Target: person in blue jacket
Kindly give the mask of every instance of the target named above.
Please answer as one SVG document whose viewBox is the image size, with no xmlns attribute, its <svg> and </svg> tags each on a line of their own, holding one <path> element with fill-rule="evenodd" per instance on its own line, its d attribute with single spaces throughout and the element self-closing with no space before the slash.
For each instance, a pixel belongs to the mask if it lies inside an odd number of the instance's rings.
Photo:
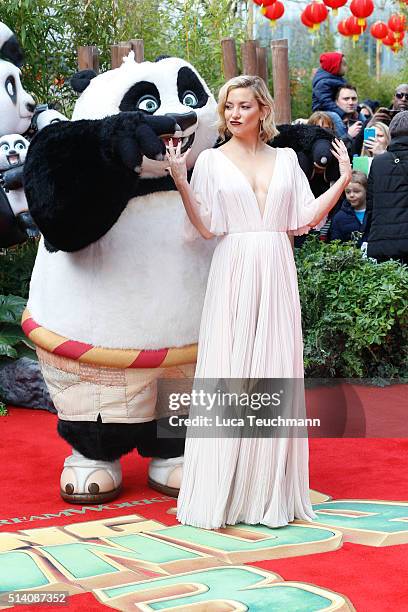
<svg viewBox="0 0 408 612">
<path fill-rule="evenodd" d="M 343 242 L 350 241 L 354 232 L 363 233 L 365 225 L 364 226 L 366 207 L 367 177 L 363 172 L 357 171 L 353 171 L 351 181 L 345 190 L 345 199 L 339 211 L 333 216 L 330 229 L 330 241 L 339 240 Z"/>
<path fill-rule="evenodd" d="M 345 113 L 335 102 L 336 93 L 340 87 L 346 83 L 343 77 L 347 71 L 347 65 L 346 60 L 343 54 L 339 52 L 330 52 L 321 54 L 320 59 L 320 66 L 313 78 L 312 85 L 312 108 L 313 112 L 318 110 L 336 112 L 342 120 Z"/>
</svg>

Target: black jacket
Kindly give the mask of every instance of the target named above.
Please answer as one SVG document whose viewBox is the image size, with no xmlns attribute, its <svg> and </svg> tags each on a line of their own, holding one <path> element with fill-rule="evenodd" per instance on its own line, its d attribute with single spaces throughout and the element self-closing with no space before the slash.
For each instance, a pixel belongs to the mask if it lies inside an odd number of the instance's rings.
<svg viewBox="0 0 408 612">
<path fill-rule="evenodd" d="M 345 114 L 337 105 L 334 100 L 337 89 L 346 83 L 345 79 L 338 75 L 334 75 L 329 72 L 319 68 L 313 78 L 312 85 L 312 111 L 332 111 L 337 113 L 342 119 Z"/>
<path fill-rule="evenodd" d="M 365 215 L 363 223 L 360 222 L 350 204 L 347 200 L 344 200 L 340 209 L 333 217 L 331 223 L 329 237 L 330 235 L 330 240 L 335 240 L 348 241 L 352 238 L 351 234 L 356 231 L 363 232 L 364 230 L 366 215 Z"/>
<path fill-rule="evenodd" d="M 369 174 L 367 196 L 367 207 L 365 229 L 363 240 L 368 242 L 367 255 L 376 259 L 381 262 L 391 259 L 398 259 L 402 261 L 408 261 L 408 136 L 393 139 L 387 150 L 384 154 L 374 157 Z"/>
</svg>

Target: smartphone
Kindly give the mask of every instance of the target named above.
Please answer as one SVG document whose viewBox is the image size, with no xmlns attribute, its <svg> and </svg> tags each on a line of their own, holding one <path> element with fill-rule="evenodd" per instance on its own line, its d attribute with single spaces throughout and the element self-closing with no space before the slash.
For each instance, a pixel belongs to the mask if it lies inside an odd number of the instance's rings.
<svg viewBox="0 0 408 612">
<path fill-rule="evenodd" d="M 373 138 L 373 140 L 376 136 L 376 131 L 375 127 L 371 127 L 367 128 L 364 128 L 364 140 L 368 140 L 369 138 Z"/>
</svg>

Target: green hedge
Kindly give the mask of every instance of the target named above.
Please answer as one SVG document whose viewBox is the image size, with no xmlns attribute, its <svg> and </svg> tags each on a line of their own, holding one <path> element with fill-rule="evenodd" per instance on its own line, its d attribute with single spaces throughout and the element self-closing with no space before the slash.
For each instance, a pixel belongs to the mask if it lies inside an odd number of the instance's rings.
<svg viewBox="0 0 408 612">
<path fill-rule="evenodd" d="M 326 244 L 311 237 L 296 254 L 302 311 L 302 322 L 304 333 L 304 358 L 306 375 L 313 377 L 358 377 L 374 379 L 405 378 L 408 374 L 408 267 L 393 261 L 377 264 L 372 260 L 363 258 L 359 249 L 351 244 L 341 244 L 337 242 Z"/>
<path fill-rule="evenodd" d="M 25 243 L 8 249 L 0 249 L 0 295 L 13 295 L 20 296 L 27 299 L 28 297 L 30 281 L 38 246 L 37 240 L 29 240 Z"/>
<path fill-rule="evenodd" d="M 408 376 L 408 267 L 392 261 L 380 264 L 364 258 L 354 244 L 324 243 L 310 236 L 301 249 L 297 249 L 295 254 L 298 271 L 299 289 L 302 307 L 302 320 L 304 339 L 304 359 L 306 376 L 313 377 L 369 378 L 373 381 L 389 378 L 404 378 Z M 27 297 L 29 280 L 35 255 L 36 244 L 31 242 L 4 252 L 0 257 L 0 294 L 13 294 Z M 25 301 L 9 296 L 10 300 L 0 296 L 0 323 L 13 343 L 7 342 L 8 347 L 1 346 L 2 340 L 0 335 L 0 355 L 11 357 L 16 352 L 27 349 L 15 329 Z"/>
</svg>

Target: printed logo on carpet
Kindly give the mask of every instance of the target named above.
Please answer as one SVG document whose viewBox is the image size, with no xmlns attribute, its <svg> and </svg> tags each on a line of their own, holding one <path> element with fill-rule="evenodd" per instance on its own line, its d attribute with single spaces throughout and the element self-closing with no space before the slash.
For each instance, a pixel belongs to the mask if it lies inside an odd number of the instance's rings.
<svg viewBox="0 0 408 612">
<path fill-rule="evenodd" d="M 16 601 L 9 594 L 28 594 L 25 603 L 41 603 L 40 595 L 44 593 L 66 593 L 68 604 L 75 601 L 69 597 L 91 592 L 100 605 L 124 611 L 181 610 L 195 612 L 259 611 L 274 610 L 285 612 L 312 611 L 354 611 L 354 607 L 346 596 L 310 583 L 286 581 L 277 573 L 267 569 L 270 560 L 337 551 L 346 542 L 374 547 L 408 543 L 408 503 L 387 501 L 357 500 L 332 500 L 327 496 L 314 491 L 311 496 L 318 519 L 311 524 L 299 521 L 285 527 L 273 529 L 261 526 L 239 525 L 215 531 L 204 530 L 181 525 L 167 526 L 157 520 L 145 518 L 139 513 L 104 518 L 85 522 L 0 533 L 0 609 L 13 606 Z M 43 515 L 44 520 L 51 520 L 55 514 Z M 81 515 L 90 507 L 75 510 Z M 167 513 L 175 514 L 172 507 Z M 74 513 L 75 509 L 62 511 Z"/>
</svg>

